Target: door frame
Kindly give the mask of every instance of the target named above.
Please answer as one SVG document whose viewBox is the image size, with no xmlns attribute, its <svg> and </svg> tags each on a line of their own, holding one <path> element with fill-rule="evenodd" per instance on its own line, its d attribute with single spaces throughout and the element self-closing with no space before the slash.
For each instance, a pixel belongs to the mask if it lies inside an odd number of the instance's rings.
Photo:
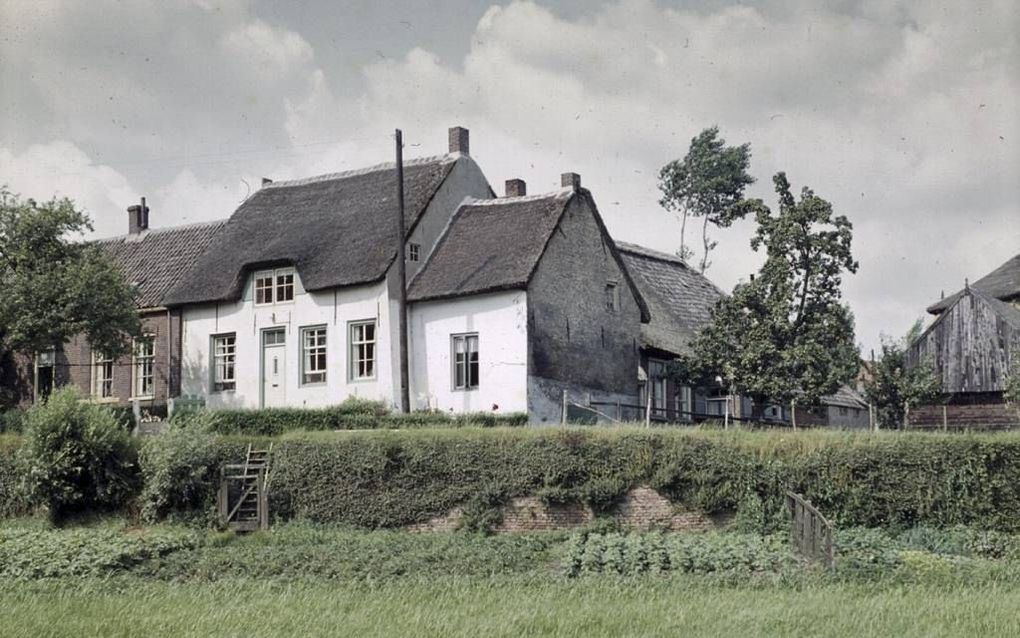
<svg viewBox="0 0 1020 638">
<path fill-rule="evenodd" d="M 268 332 L 284 332 L 284 342 L 282 345 L 274 344 L 274 347 L 281 347 L 285 352 L 287 347 L 287 330 L 286 326 L 272 326 L 274 327 L 262 328 L 259 332 L 259 358 L 260 362 L 259 369 L 259 405 L 260 409 L 265 409 L 265 367 L 266 363 L 265 350 L 266 346 L 265 341 L 265 334 Z M 286 369 L 283 374 L 285 382 L 286 380 Z M 284 386 L 284 391 L 286 394 L 286 386 Z M 286 368 L 286 360 L 284 367 Z"/>
</svg>

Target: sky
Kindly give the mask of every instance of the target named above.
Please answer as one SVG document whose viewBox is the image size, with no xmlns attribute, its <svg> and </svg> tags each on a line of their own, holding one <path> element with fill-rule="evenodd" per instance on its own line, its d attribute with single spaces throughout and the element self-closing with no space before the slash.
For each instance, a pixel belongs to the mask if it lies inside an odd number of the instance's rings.
<svg viewBox="0 0 1020 638">
<path fill-rule="evenodd" d="M 530 194 L 558 188 L 562 172 L 580 173 L 614 238 L 673 253 L 679 246 L 679 221 L 658 205 L 657 170 L 685 154 L 692 136 L 715 124 L 729 144 L 750 143 L 755 183 L 747 193 L 776 207 L 771 176 L 785 170 L 796 191 L 807 185 L 852 221 L 859 272 L 844 281 L 844 297 L 856 315 L 858 340 L 865 355 L 886 335 L 901 336 L 943 292 L 950 294 L 1020 251 L 1020 3 L 870 0 L 726 2 L 654 0 L 400 3 L 388 0 L 338 2 L 233 0 L 149 1 L 0 0 L 0 183 L 28 198 L 70 197 L 94 219 L 96 237 L 124 234 L 128 207 L 146 195 L 153 228 L 224 218 L 265 178 L 286 179 L 340 171 L 393 159 L 393 129 L 403 129 L 406 158 L 445 153 L 447 128 L 458 124 L 471 129 L 471 152 L 499 194 L 505 179 L 524 178 Z M 707 275 L 726 290 L 756 271 L 763 259 L 748 246 L 755 226 L 750 219 L 711 233 L 718 242 Z"/>
</svg>

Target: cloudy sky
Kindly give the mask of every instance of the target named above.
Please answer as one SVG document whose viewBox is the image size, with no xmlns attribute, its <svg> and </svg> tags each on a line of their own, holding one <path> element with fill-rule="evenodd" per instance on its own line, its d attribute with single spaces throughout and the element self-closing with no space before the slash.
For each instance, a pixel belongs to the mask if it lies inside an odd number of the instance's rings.
<svg viewBox="0 0 1020 638">
<path fill-rule="evenodd" d="M 498 192 L 507 178 L 523 177 L 532 193 L 554 188 L 562 171 L 580 172 L 615 237 L 673 253 L 679 245 L 679 223 L 657 205 L 656 173 L 663 164 L 684 154 L 693 134 L 717 123 L 728 142 L 752 144 L 753 194 L 774 203 L 770 176 L 784 169 L 797 189 L 807 184 L 853 221 L 860 272 L 844 284 L 865 352 L 878 344 L 879 333 L 902 335 L 927 304 L 991 270 L 1020 250 L 1020 4 L 1013 2 L 915 2 L 874 0 L 726 2 L 662 0 L 404 3 L 382 0 L 344 2 L 35 0 L 0 0 L 0 180 L 27 197 L 71 196 L 94 217 L 97 237 L 126 232 L 126 207 L 147 195 L 154 227 L 227 217 L 263 175 L 278 179 L 338 171 L 392 159 L 392 129 L 403 128 L 408 156 L 444 153 L 447 126 L 470 127 L 472 153 Z M 760 260 L 748 247 L 751 222 L 721 232 L 709 276 L 726 289 L 755 270 Z"/>
</svg>

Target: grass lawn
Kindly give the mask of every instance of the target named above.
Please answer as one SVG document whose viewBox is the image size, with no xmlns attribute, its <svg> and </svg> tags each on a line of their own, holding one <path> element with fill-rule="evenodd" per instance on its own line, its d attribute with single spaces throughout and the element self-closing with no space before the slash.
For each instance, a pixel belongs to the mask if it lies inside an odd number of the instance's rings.
<svg viewBox="0 0 1020 638">
<path fill-rule="evenodd" d="M 172 583 L 144 582 L 129 578 L 100 581 L 46 581 L 0 586 L 5 608 L 0 634 L 10 637 L 65 636 L 319 636 L 767 636 L 1020 636 L 1020 589 L 997 586 L 936 588 L 921 585 L 889 587 L 829 584 L 804 590 L 785 587 L 725 587 L 685 578 L 551 580 L 517 577 L 416 579 L 411 577 L 376 584 L 338 581 L 273 582 L 239 581 Z"/>
</svg>

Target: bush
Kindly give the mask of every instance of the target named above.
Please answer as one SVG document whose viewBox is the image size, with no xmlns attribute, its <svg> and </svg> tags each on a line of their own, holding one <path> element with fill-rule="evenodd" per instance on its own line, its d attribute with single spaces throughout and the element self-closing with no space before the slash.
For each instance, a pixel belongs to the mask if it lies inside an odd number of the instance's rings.
<svg viewBox="0 0 1020 638">
<path fill-rule="evenodd" d="M 6 410 L 0 410 L 0 434 L 19 434 L 22 432 L 25 418 L 25 412 L 18 409 L 10 409 Z"/>
<path fill-rule="evenodd" d="M 382 402 L 349 397 L 341 405 L 317 409 L 289 408 L 271 408 L 255 410 L 191 410 L 175 416 L 173 420 L 185 426 L 197 414 L 209 415 L 207 423 L 213 432 L 226 435 L 276 436 L 293 431 L 317 431 L 426 428 L 519 426 L 527 424 L 527 415 L 517 413 L 505 414 L 483 413 L 449 414 L 442 412 L 415 412 L 407 414 L 390 413 Z"/>
<path fill-rule="evenodd" d="M 27 413 L 24 441 L 17 455 L 26 504 L 30 507 L 45 508 L 52 519 L 58 521 L 73 513 L 96 510 L 109 510 L 122 507 L 135 492 L 137 485 L 136 451 L 126 433 L 110 410 L 84 401 L 75 388 L 65 388 L 51 394 L 45 403 L 34 406 Z"/>
<path fill-rule="evenodd" d="M 21 439 L 17 437 L 0 435 L 0 519 L 16 516 L 25 512 L 25 507 L 20 490 L 17 489 L 20 473 L 17 466 L 16 458 Z"/>
</svg>

